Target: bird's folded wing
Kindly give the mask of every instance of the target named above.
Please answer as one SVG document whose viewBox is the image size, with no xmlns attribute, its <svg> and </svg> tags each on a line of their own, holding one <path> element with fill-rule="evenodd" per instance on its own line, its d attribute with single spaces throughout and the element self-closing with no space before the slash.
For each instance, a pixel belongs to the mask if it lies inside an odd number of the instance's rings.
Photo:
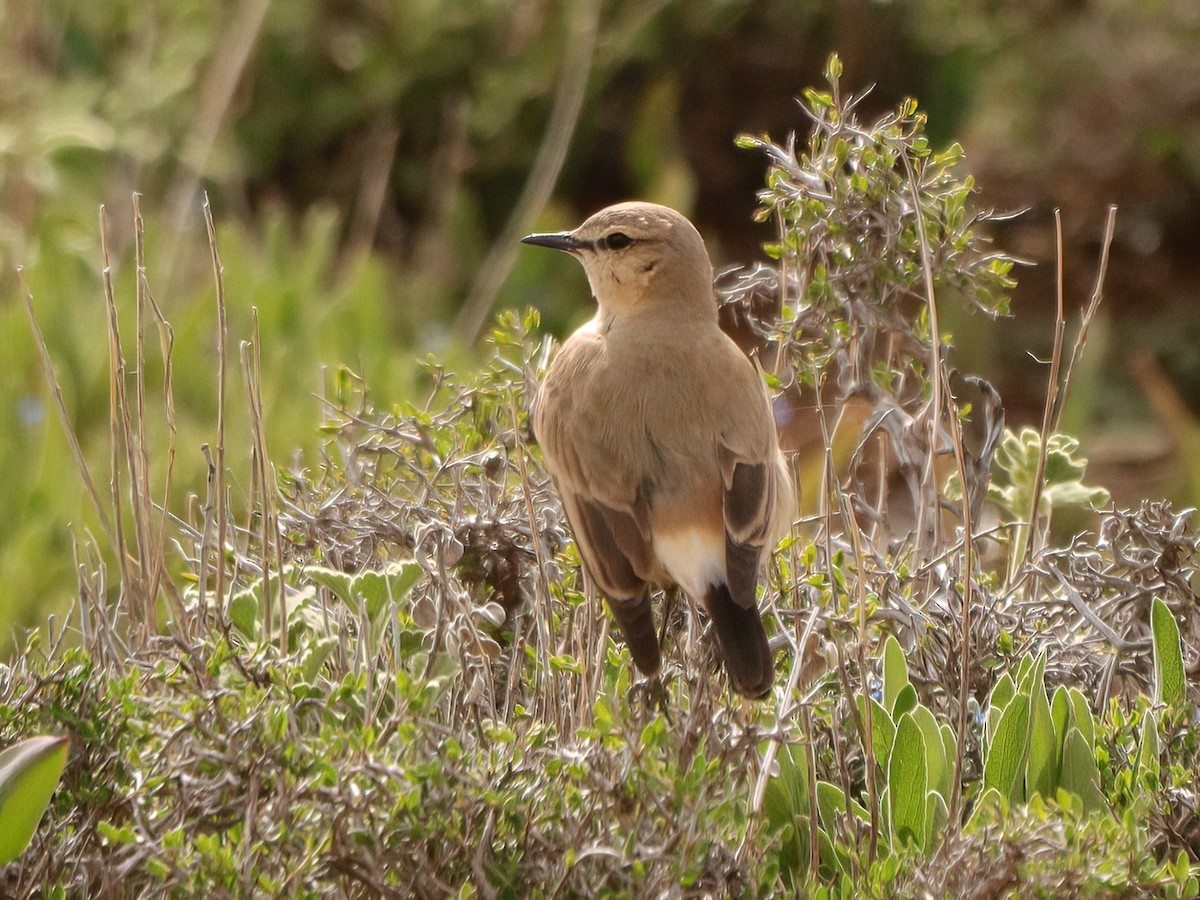
<svg viewBox="0 0 1200 900">
<path fill-rule="evenodd" d="M 564 490 L 559 486 L 568 517 L 576 532 L 577 541 L 584 564 L 603 592 L 612 599 L 623 599 L 641 596 L 652 573 L 654 556 L 644 512 L 639 518 L 636 508 L 620 509 L 609 506 L 584 493 Z"/>
<path fill-rule="evenodd" d="M 561 348 L 534 404 L 533 426 L 554 477 L 555 485 L 573 529 L 586 568 L 607 596 L 620 600 L 642 595 L 654 569 L 649 513 L 641 491 L 641 473 L 616 446 L 607 446 L 601 441 L 611 409 L 608 394 L 594 386 L 604 347 L 599 335 L 581 330 Z"/>
<path fill-rule="evenodd" d="M 739 462 L 734 465 L 724 493 L 724 510 L 726 537 L 726 578 L 731 597 L 740 606 L 748 608 L 754 605 L 758 573 L 766 543 L 772 538 L 774 486 L 772 482 L 774 475 L 773 467 L 766 462 L 753 463 Z"/>
<path fill-rule="evenodd" d="M 780 525 L 780 516 L 791 495 L 790 480 L 780 454 L 770 400 L 758 362 L 746 360 L 732 344 L 730 352 L 738 354 L 738 364 L 730 367 L 729 389 L 720 408 L 722 426 L 718 443 L 718 460 L 724 487 L 724 512 L 726 529 L 733 542 L 761 545 L 774 540 Z"/>
<path fill-rule="evenodd" d="M 719 448 L 721 469 L 724 481 L 723 507 L 726 536 L 726 574 L 731 596 L 738 605 L 747 608 L 754 604 L 759 569 L 764 555 L 778 536 L 790 494 L 790 484 L 777 449 L 769 440 L 765 458 L 754 459 L 723 444 Z"/>
<path fill-rule="evenodd" d="M 725 481 L 724 502 L 724 517 L 727 534 L 738 543 L 752 543 L 761 545 L 764 541 L 772 523 L 772 508 L 774 497 L 773 468 L 766 460 L 757 462 L 733 461 Z"/>
</svg>

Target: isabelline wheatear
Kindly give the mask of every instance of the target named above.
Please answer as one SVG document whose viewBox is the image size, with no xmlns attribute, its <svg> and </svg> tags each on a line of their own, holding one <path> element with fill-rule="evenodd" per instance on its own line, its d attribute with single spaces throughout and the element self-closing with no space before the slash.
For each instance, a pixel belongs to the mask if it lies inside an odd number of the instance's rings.
<svg viewBox="0 0 1200 900">
<path fill-rule="evenodd" d="M 581 261 L 599 306 L 595 317 L 571 336 L 556 355 L 534 402 L 533 427 L 573 530 L 587 571 L 603 592 L 639 670 L 651 676 L 659 672 L 661 657 L 651 609 L 650 587 L 676 585 L 708 611 L 732 686 L 748 698 L 765 696 L 773 682 L 773 661 L 756 601 L 756 587 L 766 557 L 788 520 L 794 496 L 778 443 L 769 399 L 759 370 L 719 328 L 711 265 L 701 236 L 685 217 L 664 206 L 635 202 L 606 207 L 569 233 L 529 235 L 523 242 L 566 251 Z"/>
</svg>

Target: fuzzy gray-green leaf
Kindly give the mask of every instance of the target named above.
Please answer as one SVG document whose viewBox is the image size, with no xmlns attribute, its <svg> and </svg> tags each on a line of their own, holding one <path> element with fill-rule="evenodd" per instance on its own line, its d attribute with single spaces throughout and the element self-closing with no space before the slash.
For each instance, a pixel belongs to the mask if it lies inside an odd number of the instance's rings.
<svg viewBox="0 0 1200 900">
<path fill-rule="evenodd" d="M 1087 700 L 1078 688 L 1072 687 L 1067 690 L 1072 706 L 1072 720 L 1090 749 L 1095 746 L 1096 736 L 1095 720 Z"/>
<path fill-rule="evenodd" d="M 925 824 L 927 784 L 926 754 L 923 735 L 910 713 L 902 715 L 897 726 L 895 740 L 888 769 L 888 786 L 890 794 L 891 828 L 895 843 L 898 847 L 911 840 L 923 848 L 926 836 Z"/>
<path fill-rule="evenodd" d="M 891 751 L 895 734 L 895 726 L 890 716 L 881 704 L 872 698 L 868 698 L 870 711 L 872 716 L 872 746 L 877 763 L 886 770 Z M 863 701 L 863 696 L 856 697 L 860 715 L 865 716 L 866 712 Z"/>
<path fill-rule="evenodd" d="M 28 845 L 47 807 L 67 762 L 69 743 L 67 737 L 45 736 L 22 740 L 0 753 L 0 866 L 6 866 L 20 855 Z"/>
<path fill-rule="evenodd" d="M 1137 755 L 1135 777 L 1144 784 L 1151 787 L 1156 786 L 1160 773 L 1160 743 L 1156 716 L 1153 711 L 1147 709 L 1142 722 L 1142 732 Z"/>
<path fill-rule="evenodd" d="M 924 706 L 918 705 L 911 712 L 912 717 L 922 732 L 925 744 L 928 779 L 928 791 L 937 792 L 946 800 L 950 799 L 951 768 L 955 760 L 947 758 L 946 750 L 938 724 L 932 712 Z"/>
<path fill-rule="evenodd" d="M 988 751 L 984 772 L 984 785 L 995 789 L 1010 802 L 1023 799 L 1021 777 L 1028 744 L 1030 706 L 1028 697 L 1018 695 L 1012 699 L 1002 713 Z"/>
<path fill-rule="evenodd" d="M 1051 710 L 1042 681 L 1044 656 L 1040 665 L 1035 666 L 1034 678 L 1030 686 L 1030 732 L 1025 777 L 1027 799 L 1036 791 L 1045 798 L 1053 798 L 1058 782 L 1058 744 Z"/>
<path fill-rule="evenodd" d="M 1070 727 L 1068 731 L 1064 747 L 1064 755 L 1060 783 L 1062 788 L 1080 797 L 1085 811 L 1090 812 L 1103 808 L 1104 800 L 1099 790 L 1099 774 L 1092 746 L 1078 728 Z"/>
<path fill-rule="evenodd" d="M 1055 732 L 1055 750 L 1056 768 L 1061 770 L 1062 755 L 1067 729 L 1073 723 L 1073 708 L 1066 687 L 1060 684 L 1055 690 L 1051 703 L 1051 717 Z"/>
<path fill-rule="evenodd" d="M 893 635 L 889 635 L 884 644 L 882 655 L 883 681 L 883 705 L 889 713 L 898 718 L 895 708 L 895 702 L 902 689 L 910 684 L 905 656 L 897 638 Z"/>
<path fill-rule="evenodd" d="M 1179 628 L 1170 610 L 1162 600 L 1156 597 L 1151 604 L 1151 617 L 1155 678 L 1155 700 L 1171 706 L 1181 705 L 1185 698 L 1185 680 Z"/>
<path fill-rule="evenodd" d="M 990 743 L 1002 713 L 1016 693 L 1016 684 L 1011 676 L 1005 671 L 997 681 L 992 690 L 989 698 L 985 721 L 985 736 L 986 742 Z"/>
</svg>

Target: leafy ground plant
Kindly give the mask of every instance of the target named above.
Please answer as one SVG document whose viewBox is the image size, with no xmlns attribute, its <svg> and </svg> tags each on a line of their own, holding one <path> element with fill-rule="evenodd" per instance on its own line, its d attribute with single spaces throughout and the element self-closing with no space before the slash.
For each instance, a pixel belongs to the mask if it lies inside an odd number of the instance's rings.
<svg viewBox="0 0 1200 900">
<path fill-rule="evenodd" d="M 1001 311 L 1008 263 L 986 248 L 955 153 L 934 153 L 914 103 L 875 123 L 859 123 L 831 62 L 829 89 L 806 96 L 812 131 L 805 149 L 756 140 L 771 164 L 762 207 L 781 229 L 774 262 L 725 274 L 724 307 L 750 325 L 779 384 L 811 398 L 821 442 L 814 514 L 781 543 L 763 600 L 781 671 L 770 700 L 744 707 L 726 695 L 704 619 L 683 605 L 662 608 L 665 700 L 631 681 L 632 666 L 581 572 L 552 489 L 528 437 L 526 407 L 551 351 L 533 313 L 499 319 L 484 370 L 463 377 L 432 361 L 425 400 L 379 410 L 351 372 L 336 373 L 326 400 L 326 455 L 306 468 L 271 466 L 255 329 L 231 332 L 215 227 L 209 229 L 214 281 L 216 431 L 204 451 L 212 467 L 206 494 L 171 512 L 149 494 L 147 419 L 172 414 L 168 393 L 157 414 L 143 379 L 155 351 L 168 372 L 172 342 L 121 341 L 122 299 L 109 292 L 113 445 L 107 486 L 83 467 L 105 544 L 79 543 L 80 600 L 70 624 L 38 631 L 0 681 L 0 741 L 55 732 L 72 736 L 62 783 L 27 851 L 0 874 L 3 894 L 383 896 L 687 895 L 748 894 L 990 896 L 1007 892 L 1196 892 L 1199 735 L 1194 716 L 1198 535 L 1189 517 L 1162 504 L 1096 511 L 1095 529 L 1060 545 L 1043 520 L 1059 485 L 1086 488 L 1081 456 L 1059 439 L 1051 413 L 1018 465 L 1002 462 L 1003 406 L 993 389 L 951 377 L 962 363 L 938 325 L 941 301 Z M 838 408 L 852 393 L 870 406 L 854 455 L 840 468 L 831 449 Z M 1004 509 L 988 491 L 1018 470 L 1034 489 Z M 250 458 L 244 508 L 230 503 L 229 459 Z M 148 276 L 133 298 L 136 320 L 156 324 Z M 225 406 L 245 402 L 250 418 L 242 430 L 226 423 Z M 1052 395 L 1065 394 L 1071 364 L 1055 367 Z"/>
<path fill-rule="evenodd" d="M 0 755 L 0 833 L 0 865 L 6 865 L 16 859 L 28 845 L 59 781 L 67 761 L 68 741 L 61 737 L 44 736 L 25 739 L 5 749 Z"/>
</svg>

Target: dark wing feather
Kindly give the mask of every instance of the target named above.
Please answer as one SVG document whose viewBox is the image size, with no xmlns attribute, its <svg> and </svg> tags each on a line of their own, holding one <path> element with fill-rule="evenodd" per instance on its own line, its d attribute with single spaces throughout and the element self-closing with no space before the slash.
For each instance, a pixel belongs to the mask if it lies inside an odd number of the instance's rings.
<svg viewBox="0 0 1200 900">
<path fill-rule="evenodd" d="M 724 515 L 726 531 L 726 570 L 730 596 L 737 605 L 749 609 L 756 604 L 756 589 L 760 564 L 771 522 L 771 502 L 774 490 L 773 468 L 766 463 L 750 463 L 740 462 L 735 464 L 724 495 Z"/>
<path fill-rule="evenodd" d="M 575 515 L 568 508 L 568 515 L 582 540 L 580 544 L 581 555 L 591 574 L 606 595 L 617 599 L 639 597 L 651 573 L 654 558 L 652 547 L 644 532 L 631 512 L 614 509 L 584 496 L 569 495 L 568 507 L 574 507 Z"/>
<path fill-rule="evenodd" d="M 769 472 L 766 463 L 753 464 L 742 462 L 735 465 L 724 499 L 724 515 L 727 531 L 741 539 L 746 538 L 759 532 L 767 518 L 765 511 L 769 497 L 768 488 Z"/>
<path fill-rule="evenodd" d="M 705 597 L 705 604 L 712 619 L 731 682 L 737 691 L 746 697 L 759 698 L 769 692 L 774 679 L 773 659 L 757 605 L 756 591 L 761 563 L 771 532 L 775 491 L 775 468 L 767 463 L 736 462 L 733 466 L 724 495 L 724 515 L 726 531 L 726 584 L 713 587 Z"/>
<path fill-rule="evenodd" d="M 560 491 L 576 534 L 578 547 L 586 569 L 604 594 L 637 667 L 648 676 L 656 674 L 661 666 L 661 653 L 655 629 L 648 585 L 653 559 L 652 546 L 633 512 L 617 510 L 580 495 Z"/>
</svg>

